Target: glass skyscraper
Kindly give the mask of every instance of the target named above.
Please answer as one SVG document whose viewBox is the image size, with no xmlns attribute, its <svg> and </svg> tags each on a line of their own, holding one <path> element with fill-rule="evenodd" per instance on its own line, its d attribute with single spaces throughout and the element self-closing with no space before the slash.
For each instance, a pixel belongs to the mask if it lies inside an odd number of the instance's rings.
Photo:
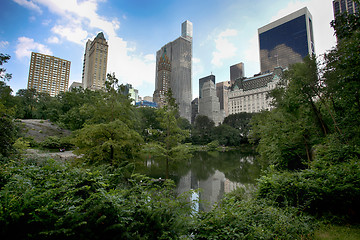
<svg viewBox="0 0 360 240">
<path fill-rule="evenodd" d="M 315 54 L 312 21 L 312 16 L 306 7 L 258 29 L 258 33 L 259 39 L 261 72 L 264 73 L 273 71 L 277 67 L 281 67 L 286 68 L 290 65 L 302 61 L 305 56 Z"/>
</svg>

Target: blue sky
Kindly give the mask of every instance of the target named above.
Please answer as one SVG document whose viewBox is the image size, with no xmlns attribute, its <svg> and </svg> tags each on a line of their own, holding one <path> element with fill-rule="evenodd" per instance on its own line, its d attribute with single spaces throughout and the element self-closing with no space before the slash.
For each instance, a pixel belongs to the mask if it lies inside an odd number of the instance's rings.
<svg viewBox="0 0 360 240">
<path fill-rule="evenodd" d="M 192 90 L 193 98 L 198 97 L 198 79 L 213 73 L 216 77 L 216 82 L 229 80 L 229 66 L 244 61 L 246 76 L 251 76 L 260 71 L 257 33 L 257 29 L 275 20 L 301 8 L 307 6 L 313 17 L 316 54 L 320 55 L 334 46 L 336 41 L 329 23 L 333 19 L 332 0 L 279 0 L 275 1 L 265 0 L 184 0 L 180 1 L 170 0 L 8 0 L 0 0 L 0 52 L 11 55 L 11 60 L 4 66 L 13 77 L 9 84 L 15 93 L 20 89 L 26 89 L 31 51 L 52 55 L 71 61 L 70 82 L 76 81 L 81 82 L 82 64 L 86 39 L 92 39 L 102 30 L 109 44 L 108 72 L 114 72 L 121 83 L 129 83 L 139 90 L 139 96 L 152 96 L 155 84 L 155 54 L 162 46 L 180 36 L 181 32 L 181 23 L 189 19 L 193 24 L 193 69 Z"/>
</svg>

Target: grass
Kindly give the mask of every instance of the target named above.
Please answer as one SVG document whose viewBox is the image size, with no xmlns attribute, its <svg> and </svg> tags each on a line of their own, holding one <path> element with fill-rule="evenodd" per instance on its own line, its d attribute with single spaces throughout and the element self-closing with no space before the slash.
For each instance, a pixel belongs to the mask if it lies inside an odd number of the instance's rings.
<svg viewBox="0 0 360 240">
<path fill-rule="evenodd" d="M 347 225 L 343 226 L 333 225 L 324 225 L 321 227 L 316 231 L 315 230 L 314 239 L 317 240 L 359 240 L 360 238 L 360 226 L 358 225 Z"/>
</svg>

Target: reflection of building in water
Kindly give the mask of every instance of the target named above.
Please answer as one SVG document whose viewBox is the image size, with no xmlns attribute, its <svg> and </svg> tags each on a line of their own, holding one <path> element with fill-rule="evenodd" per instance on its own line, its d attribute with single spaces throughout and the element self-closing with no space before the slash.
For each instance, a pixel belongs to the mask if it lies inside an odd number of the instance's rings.
<svg viewBox="0 0 360 240">
<path fill-rule="evenodd" d="M 290 65 L 302 61 L 302 59 L 308 55 L 315 54 L 312 21 L 312 16 L 306 7 L 297 11 L 271 23 L 258 29 L 260 52 L 260 56 L 261 72 L 264 73 L 273 71 L 275 67 L 281 66 L 281 67 L 286 68 Z"/>
<path fill-rule="evenodd" d="M 232 182 L 225 177 L 224 173 L 217 170 L 216 169 L 215 173 L 205 180 L 198 180 L 194 173 L 190 169 L 189 173 L 182 177 L 181 178 L 178 184 L 177 191 L 180 194 L 186 192 L 188 192 L 193 189 L 201 189 L 199 196 L 192 194 L 189 200 L 193 200 L 198 197 L 200 201 L 200 204 L 195 205 L 194 209 L 198 210 L 207 211 L 211 210 L 212 206 L 220 201 L 224 194 L 232 191 L 239 187 L 245 188 L 245 184 Z"/>
</svg>

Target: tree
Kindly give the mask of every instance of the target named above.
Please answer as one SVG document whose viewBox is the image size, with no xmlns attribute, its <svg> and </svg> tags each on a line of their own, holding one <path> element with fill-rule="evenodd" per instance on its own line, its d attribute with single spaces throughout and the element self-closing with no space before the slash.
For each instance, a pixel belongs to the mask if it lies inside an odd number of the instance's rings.
<svg viewBox="0 0 360 240">
<path fill-rule="evenodd" d="M 331 120 L 325 116 L 326 110 L 325 103 L 315 99 L 321 99 L 322 86 L 318 74 L 316 59 L 312 58 L 306 57 L 302 63 L 298 63 L 290 66 L 289 70 L 285 72 L 283 77 L 287 87 L 281 86 L 272 91 L 270 95 L 273 99 L 273 106 L 276 108 L 269 112 L 265 112 L 256 117 L 251 121 L 252 129 L 252 142 L 259 140 L 258 150 L 263 158 L 270 160 L 271 163 L 282 169 L 294 169 L 303 168 L 309 165 L 312 160 L 312 150 L 313 146 L 319 143 L 321 139 L 336 129 L 329 127 Z"/>
<path fill-rule="evenodd" d="M 108 123 L 92 124 L 93 125 L 87 124 L 82 129 L 78 130 L 75 134 L 74 142 L 75 146 L 80 148 L 76 151 L 80 154 L 84 154 L 92 163 L 109 163 L 113 165 L 117 165 L 126 162 L 135 160 L 138 155 L 142 141 L 142 139 L 138 133 L 132 129 L 131 129 L 123 122 L 117 119 L 117 120 Z"/>
<path fill-rule="evenodd" d="M 351 141 L 351 142 L 355 143 L 360 140 L 360 128 L 358 127 L 360 124 L 360 78 L 360 51 L 359 47 L 360 43 L 360 18 L 359 14 L 351 14 L 349 15 L 343 15 L 335 20 L 332 24 L 336 31 L 338 42 L 337 46 L 326 54 L 325 57 L 324 79 L 326 86 L 324 93 L 324 97 L 328 100 L 331 109 L 334 113 L 334 117 L 336 124 L 341 131 L 339 131 L 342 138 L 347 142 Z"/>
<path fill-rule="evenodd" d="M 232 127 L 233 128 L 238 130 L 239 134 L 243 140 L 243 142 L 247 142 L 247 138 L 250 130 L 250 126 L 249 124 L 251 119 L 254 115 L 254 113 L 239 112 L 241 113 L 232 114 L 228 116 L 224 119 L 223 124 L 226 124 Z"/>
<path fill-rule="evenodd" d="M 198 144 L 206 144 L 211 142 L 212 140 L 212 132 L 214 128 L 215 124 L 213 121 L 206 116 L 200 115 L 198 115 L 195 120 L 194 127 L 192 130 L 192 139 L 193 143 Z"/>
<path fill-rule="evenodd" d="M 6 73 L 6 69 L 1 67 L 0 68 L 0 80 L 3 81 L 8 81 L 12 78 L 12 74 Z M 10 58 L 10 56 L 6 54 L 0 53 L 0 66 L 1 66 L 5 63 L 7 63 Z"/>
<path fill-rule="evenodd" d="M 170 88 L 166 95 L 166 102 L 165 106 L 161 108 L 156 111 L 157 116 L 157 120 L 160 124 L 160 129 L 154 129 L 151 133 L 155 135 L 154 139 L 156 140 L 152 143 L 147 145 L 144 152 L 150 153 L 154 156 L 165 158 L 166 165 L 166 169 L 165 176 L 167 180 L 169 177 L 169 164 L 174 162 L 183 160 L 185 158 L 190 157 L 188 149 L 186 145 L 182 145 L 181 142 L 186 139 L 189 135 L 189 130 L 183 130 L 179 127 L 176 116 L 178 116 L 178 107 L 175 100 L 172 96 L 172 92 Z"/>
</svg>

